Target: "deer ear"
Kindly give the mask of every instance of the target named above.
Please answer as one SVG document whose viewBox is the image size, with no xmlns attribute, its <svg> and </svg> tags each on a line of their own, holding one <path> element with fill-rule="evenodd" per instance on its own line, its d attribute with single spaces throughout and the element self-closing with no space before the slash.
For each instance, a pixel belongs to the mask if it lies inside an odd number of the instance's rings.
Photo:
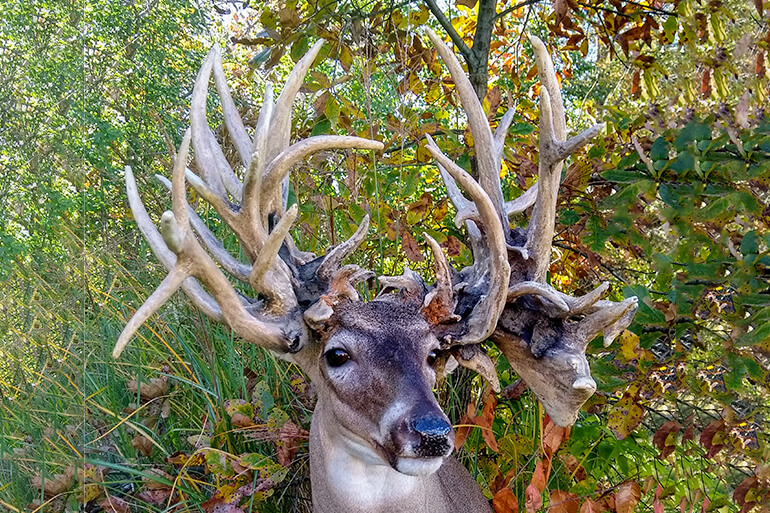
<svg viewBox="0 0 770 513">
<path fill-rule="evenodd" d="M 321 333 L 327 330 L 331 322 L 334 312 L 333 308 L 326 301 L 324 297 L 322 297 L 306 310 L 303 315 L 304 320 L 310 329 L 316 332 Z"/>
</svg>

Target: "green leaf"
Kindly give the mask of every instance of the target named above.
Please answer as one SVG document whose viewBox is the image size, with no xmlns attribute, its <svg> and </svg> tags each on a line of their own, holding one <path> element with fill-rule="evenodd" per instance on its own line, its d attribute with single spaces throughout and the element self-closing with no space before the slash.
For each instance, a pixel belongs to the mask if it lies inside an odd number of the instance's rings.
<svg viewBox="0 0 770 513">
<path fill-rule="evenodd" d="M 559 217 L 559 221 L 562 225 L 569 226 L 576 224 L 580 220 L 580 216 L 574 211 L 569 209 L 562 212 Z"/>
<path fill-rule="evenodd" d="M 752 254 L 757 254 L 759 251 L 759 239 L 755 231 L 752 230 L 745 234 L 741 242 L 740 249 L 741 253 L 745 256 Z"/>
<path fill-rule="evenodd" d="M 668 151 L 668 144 L 664 137 L 660 137 L 655 140 L 650 150 L 650 159 L 654 161 L 663 160 L 668 160 L 669 156 Z"/>
<path fill-rule="evenodd" d="M 607 180 L 620 183 L 634 183 L 642 179 L 648 179 L 649 177 L 645 172 L 638 170 L 611 169 L 600 173 L 600 175 Z"/>
</svg>

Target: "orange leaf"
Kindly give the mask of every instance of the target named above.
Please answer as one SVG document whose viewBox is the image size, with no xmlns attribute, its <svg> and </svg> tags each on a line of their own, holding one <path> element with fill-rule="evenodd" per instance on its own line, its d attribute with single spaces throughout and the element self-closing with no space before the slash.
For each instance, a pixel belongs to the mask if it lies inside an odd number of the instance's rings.
<svg viewBox="0 0 770 513">
<path fill-rule="evenodd" d="M 535 468 L 531 481 L 531 486 L 533 486 L 540 492 L 544 491 L 546 484 L 547 478 L 546 474 L 544 470 L 544 464 L 543 460 L 539 460 Z"/>
<path fill-rule="evenodd" d="M 578 513 L 579 498 L 576 494 L 560 490 L 554 490 L 550 492 L 550 502 L 549 513 Z"/>
<path fill-rule="evenodd" d="M 563 440 L 565 439 L 569 428 L 564 428 L 556 425 L 549 418 L 543 429 L 544 433 L 543 438 L 543 450 L 545 455 L 550 458 L 556 453 Z"/>
<path fill-rule="evenodd" d="M 579 513 L 601 513 L 602 510 L 598 503 L 590 499 L 586 499 L 583 503 L 580 508 Z"/>
<path fill-rule="evenodd" d="M 641 490 L 639 484 L 634 481 L 628 481 L 620 485 L 615 495 L 615 507 L 617 513 L 633 513 L 641 497 Z"/>
<path fill-rule="evenodd" d="M 702 97 L 706 98 L 710 97 L 711 93 L 711 69 L 707 68 L 703 73 L 702 78 L 701 91 Z"/>
<path fill-rule="evenodd" d="M 518 513 L 519 510 L 518 501 L 512 490 L 507 487 L 500 489 L 494 496 L 493 501 L 493 506 L 495 513 Z"/>
</svg>

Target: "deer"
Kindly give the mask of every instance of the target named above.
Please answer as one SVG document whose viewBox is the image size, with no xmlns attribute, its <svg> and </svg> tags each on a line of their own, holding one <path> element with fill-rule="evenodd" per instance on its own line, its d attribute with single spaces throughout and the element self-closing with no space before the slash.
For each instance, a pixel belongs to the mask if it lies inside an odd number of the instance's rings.
<svg viewBox="0 0 770 513">
<path fill-rule="evenodd" d="M 268 84 L 252 138 L 247 131 L 230 94 L 217 47 L 208 54 L 196 78 L 191 101 L 190 123 L 174 161 L 171 181 L 160 177 L 171 194 L 171 210 L 163 213 L 157 229 L 143 204 L 130 166 L 125 171 L 127 195 L 137 226 L 169 274 L 127 323 L 114 348 L 113 357 L 118 358 L 142 324 L 180 288 L 204 315 L 229 327 L 239 338 L 269 350 L 301 368 L 316 387 L 317 402 L 312 416 L 309 447 L 312 497 L 314 512 L 490 512 L 489 502 L 471 474 L 453 457 L 454 429 L 432 393 L 437 380 L 458 364 L 478 372 L 497 393 L 500 382 L 484 343 L 494 344 L 539 399 L 555 424 L 565 427 L 575 422 L 580 408 L 596 389 L 585 353 L 587 344 L 601 332 L 607 345 L 631 323 L 638 304 L 634 296 L 618 302 L 603 299 L 610 285 L 605 282 L 588 294 L 575 298 L 548 285 L 557 198 L 564 160 L 581 149 L 603 129 L 600 123 L 568 139 L 563 101 L 551 58 L 542 40 L 530 36 L 541 81 L 538 182 L 519 197 L 505 201 L 499 176 L 506 136 L 515 113 L 509 109 L 493 131 L 457 56 L 434 32 L 425 32 L 450 73 L 473 136 L 478 180 L 442 152 L 437 142 L 427 135 L 427 144 L 457 213 L 454 222 L 466 231 L 474 263 L 456 271 L 435 239 L 423 233 L 435 263 L 435 281 L 430 284 L 407 266 L 401 276 L 377 276 L 380 291 L 372 301 L 362 301 L 358 288 L 374 281 L 375 273 L 345 261 L 366 238 L 370 221 L 367 215 L 350 239 L 328 249 L 323 257 L 299 250 L 289 233 L 298 213 L 297 205 L 288 206 L 288 179 L 292 166 L 314 152 L 336 148 L 383 151 L 381 142 L 351 136 L 317 135 L 291 144 L 291 112 L 295 98 L 324 41 L 319 41 L 296 64 L 276 101 Z M 206 226 L 185 196 L 187 183 L 214 208 L 236 236 L 248 264 L 234 257 Z M 241 162 L 242 178 L 232 168 L 207 121 L 205 101 L 212 72 L 222 107 L 224 122 Z M 511 227 L 509 217 L 527 211 L 532 212 L 527 227 Z M 200 176 L 187 167 L 191 145 Z M 234 288 L 233 279 L 255 294 L 251 298 Z"/>
</svg>

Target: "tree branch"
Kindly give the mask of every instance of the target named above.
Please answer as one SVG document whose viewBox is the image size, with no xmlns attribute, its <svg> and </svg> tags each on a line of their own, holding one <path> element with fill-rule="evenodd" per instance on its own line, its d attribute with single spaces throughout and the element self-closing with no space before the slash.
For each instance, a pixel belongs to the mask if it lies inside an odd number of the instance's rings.
<svg viewBox="0 0 770 513">
<path fill-rule="evenodd" d="M 523 7 L 524 7 L 540 3 L 543 0 L 525 0 L 495 15 L 493 19 L 493 23 L 495 23 L 501 19 L 505 16 Z"/>
<path fill-rule="evenodd" d="M 442 27 L 446 31 L 453 43 L 458 49 L 468 64 L 472 58 L 472 52 L 463 39 L 457 32 L 452 25 L 451 21 L 446 17 L 441 9 L 437 5 L 435 0 L 425 0 L 428 7 Z"/>
</svg>

